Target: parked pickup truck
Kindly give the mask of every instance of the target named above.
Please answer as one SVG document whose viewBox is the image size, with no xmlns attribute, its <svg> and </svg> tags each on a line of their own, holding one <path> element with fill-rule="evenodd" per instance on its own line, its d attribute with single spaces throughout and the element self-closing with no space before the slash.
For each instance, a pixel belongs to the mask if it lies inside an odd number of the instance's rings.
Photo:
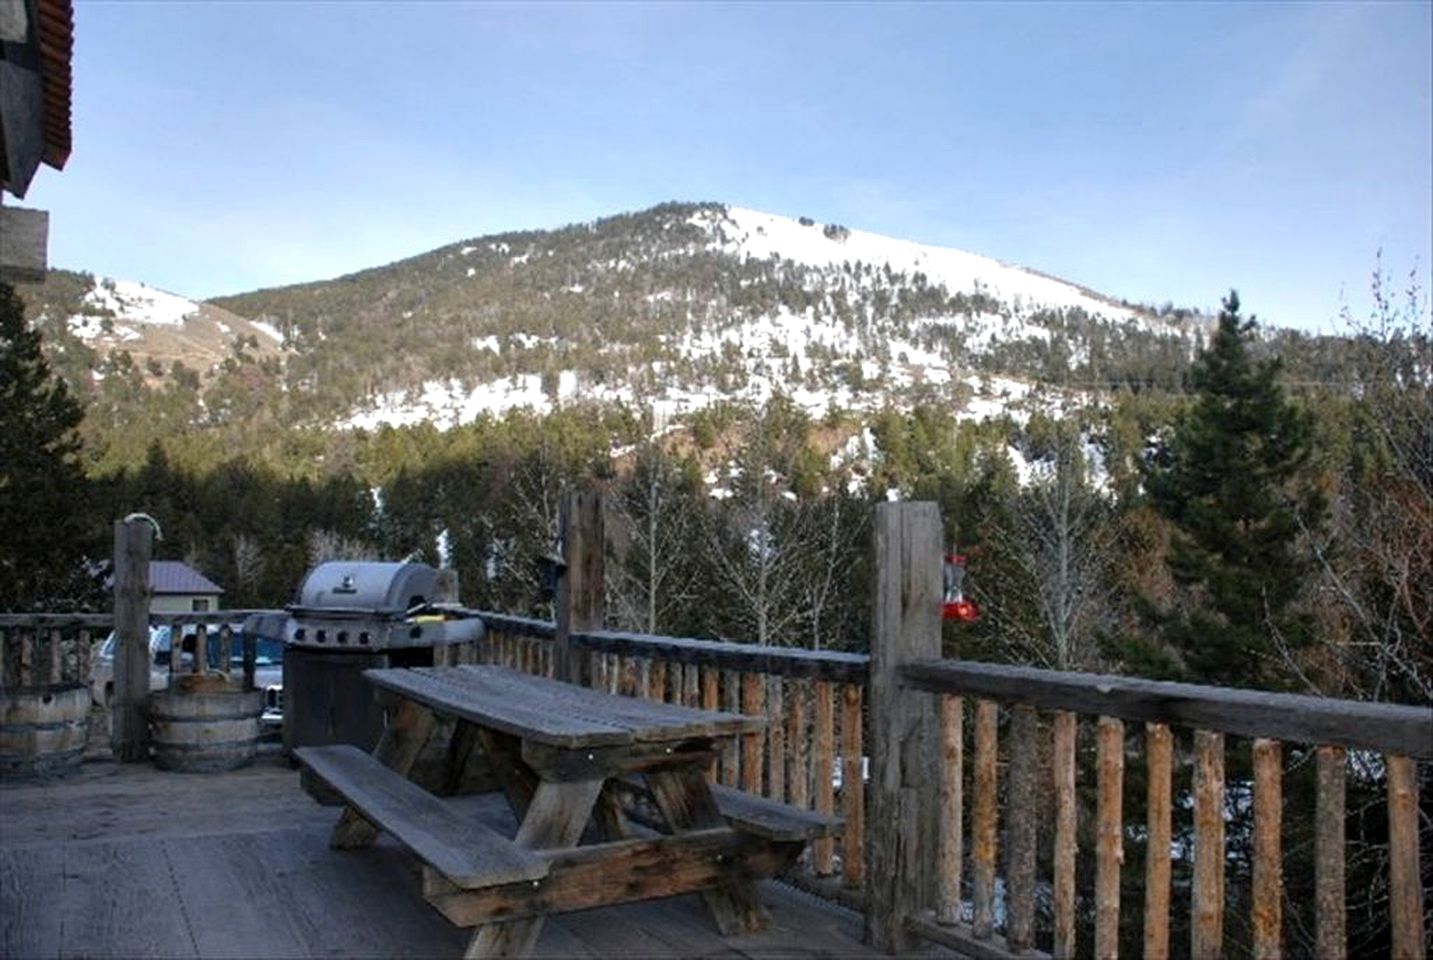
<svg viewBox="0 0 1433 960">
<path fill-rule="evenodd" d="M 260 721 L 267 726 L 279 726 L 282 721 L 282 670 L 283 644 L 278 641 L 261 637 L 256 639 L 255 686 L 265 692 L 265 708 Z M 100 707 L 108 709 L 113 693 L 113 677 L 116 634 L 112 631 L 100 647 L 92 662 L 91 679 L 92 698 Z M 172 653 L 172 627 L 163 625 L 150 627 L 150 691 L 167 689 Z M 243 667 L 242 631 L 237 624 L 232 632 L 230 672 L 241 676 Z M 192 672 L 194 651 L 193 634 L 187 632 L 181 645 L 182 665 L 184 672 Z M 217 633 L 212 633 L 207 646 L 208 669 L 219 670 L 221 653 Z"/>
</svg>

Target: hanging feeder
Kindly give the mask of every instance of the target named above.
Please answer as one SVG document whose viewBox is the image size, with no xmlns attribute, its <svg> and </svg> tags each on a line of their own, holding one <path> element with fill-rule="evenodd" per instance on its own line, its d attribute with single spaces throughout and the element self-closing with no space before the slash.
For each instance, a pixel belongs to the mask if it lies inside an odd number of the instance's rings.
<svg viewBox="0 0 1433 960">
<path fill-rule="evenodd" d="M 979 606 L 973 601 L 965 599 L 963 591 L 966 557 L 951 551 L 945 555 L 943 571 L 944 577 L 944 593 L 942 605 L 942 616 L 944 620 L 962 623 L 976 623 L 980 618 Z"/>
</svg>

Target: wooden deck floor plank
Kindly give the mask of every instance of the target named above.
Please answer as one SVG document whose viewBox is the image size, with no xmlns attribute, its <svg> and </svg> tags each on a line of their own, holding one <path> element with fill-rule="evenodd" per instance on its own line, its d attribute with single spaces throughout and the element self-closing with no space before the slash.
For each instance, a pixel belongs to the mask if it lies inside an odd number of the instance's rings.
<svg viewBox="0 0 1433 960">
<path fill-rule="evenodd" d="M 286 865 L 269 862 L 257 848 L 252 835 L 224 835 L 219 837 L 171 839 L 164 842 L 187 915 L 194 919 L 191 928 L 200 956 L 217 958 L 306 957 L 308 940 L 274 878 L 284 872 Z"/>
<path fill-rule="evenodd" d="M 64 847 L 55 846 L 20 852 L 0 850 L 0 957 L 59 956 L 61 943 L 60 914 L 51 907 L 61 897 L 64 878 Z"/>
<path fill-rule="evenodd" d="M 365 851 L 333 851 L 326 845 L 337 810 L 319 806 L 299 789 L 297 772 L 272 755 L 245 771 L 203 776 L 166 774 L 149 767 L 87 764 L 84 773 L 47 784 L 0 785 L 0 957 L 64 956 L 127 957 L 412 957 L 461 956 L 470 932 L 450 925 L 422 899 L 418 860 L 386 835 Z M 744 957 L 875 956 L 860 940 L 860 923 L 774 883 L 763 883 L 760 891 L 774 918 L 766 932 L 721 939 L 698 897 L 689 896 L 552 917 L 537 947 L 543 957 L 693 957 L 728 960 Z M 500 795 L 455 798 L 455 802 L 506 835 L 517 827 Z"/>
<path fill-rule="evenodd" d="M 161 842 L 139 840 L 73 844 L 65 848 L 60 896 L 51 905 L 61 919 L 61 956 L 132 958 L 181 958 L 198 956 L 189 919 L 179 898 L 170 862 Z"/>
<path fill-rule="evenodd" d="M 284 900 L 304 938 L 307 957 L 412 957 L 461 956 L 471 933 L 451 925 L 421 899 L 421 882 L 416 860 L 390 838 L 382 837 L 371 847 L 352 851 L 333 851 L 327 845 L 327 830 L 277 831 L 260 837 L 259 854 L 270 861 L 287 858 L 294 866 L 275 876 L 276 895 Z"/>
</svg>

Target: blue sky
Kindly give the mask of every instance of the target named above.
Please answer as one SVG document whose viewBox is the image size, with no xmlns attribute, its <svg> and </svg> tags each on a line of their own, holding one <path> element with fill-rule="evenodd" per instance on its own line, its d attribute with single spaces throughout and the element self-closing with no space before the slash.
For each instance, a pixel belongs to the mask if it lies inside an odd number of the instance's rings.
<svg viewBox="0 0 1433 960">
<path fill-rule="evenodd" d="M 302 2 L 79 2 L 76 13 L 75 149 L 65 172 L 42 171 L 24 203 L 50 209 L 52 264 L 144 281 L 194 298 L 333 276 L 482 234 L 584 221 L 669 200 L 715 200 L 960 248 L 1037 268 L 1120 298 L 1213 307 L 1231 285 L 1266 322 L 1330 331 L 1343 297 L 1362 316 L 1377 251 L 1400 283 L 1416 268 L 1426 293 L 1433 251 L 1433 3 L 1115 4 L 554 4 Z"/>
</svg>

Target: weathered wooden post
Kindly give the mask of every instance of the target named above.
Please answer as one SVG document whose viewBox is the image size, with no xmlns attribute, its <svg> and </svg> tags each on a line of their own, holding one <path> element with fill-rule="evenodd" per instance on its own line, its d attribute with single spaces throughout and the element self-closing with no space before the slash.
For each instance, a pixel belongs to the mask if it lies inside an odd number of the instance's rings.
<svg viewBox="0 0 1433 960">
<path fill-rule="evenodd" d="M 878 504 L 874 523 L 875 597 L 871 643 L 870 685 L 872 775 L 866 939 L 889 953 L 907 952 L 916 946 L 906 922 L 918 913 L 934 876 L 937 763 L 936 714 L 931 696 L 901 688 L 900 669 L 907 662 L 940 657 L 942 578 L 942 530 L 939 509 L 932 502 Z"/>
<path fill-rule="evenodd" d="M 146 703 L 150 685 L 149 614 L 150 598 L 149 569 L 154 531 L 148 519 L 134 518 L 114 522 L 114 619 L 116 635 L 112 705 L 111 745 L 115 760 L 121 762 L 148 761 Z M 180 646 L 176 641 L 171 656 L 178 658 Z"/>
<path fill-rule="evenodd" d="M 555 640 L 553 650 L 553 676 L 559 680 L 580 684 L 584 682 L 581 655 L 570 646 L 569 638 L 572 633 L 602 628 L 604 616 L 604 532 L 601 494 L 592 490 L 568 491 L 563 498 L 559 520 L 563 550 L 564 569 L 558 583 Z"/>
</svg>

